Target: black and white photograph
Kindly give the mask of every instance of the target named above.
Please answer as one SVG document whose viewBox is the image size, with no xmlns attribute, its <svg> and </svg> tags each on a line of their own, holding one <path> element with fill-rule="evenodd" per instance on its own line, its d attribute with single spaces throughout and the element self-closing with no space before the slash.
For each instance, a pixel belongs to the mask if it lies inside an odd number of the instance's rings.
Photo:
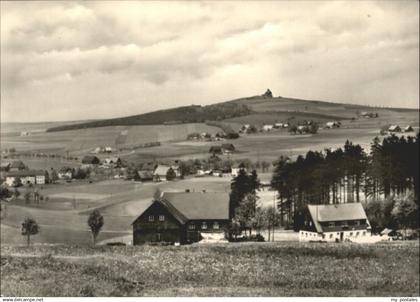
<svg viewBox="0 0 420 302">
<path fill-rule="evenodd" d="M 1 1 L 0 209 L 1 301 L 26 302 L 71 301 L 62 299 L 105 301 L 108 296 L 121 300 L 152 298 L 210 297 L 214 300 L 248 297 L 253 300 L 267 298 L 321 301 L 326 297 L 360 301 L 414 302 L 420 300 L 419 235 L 419 0 L 338 1 L 318 0 L 280 1 Z"/>
</svg>

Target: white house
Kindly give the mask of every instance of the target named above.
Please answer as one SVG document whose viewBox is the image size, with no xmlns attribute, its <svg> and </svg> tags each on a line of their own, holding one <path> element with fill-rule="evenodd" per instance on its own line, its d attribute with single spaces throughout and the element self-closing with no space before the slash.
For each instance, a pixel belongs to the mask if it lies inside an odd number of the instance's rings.
<svg viewBox="0 0 420 302">
<path fill-rule="evenodd" d="M 45 171 L 41 170 L 23 170 L 19 171 L 15 171 L 7 173 L 6 176 L 5 183 L 9 186 L 13 186 L 13 184 L 16 178 L 20 179 L 22 184 L 24 185 L 35 184 L 45 184 Z"/>
<path fill-rule="evenodd" d="M 65 170 L 61 171 L 59 171 L 58 174 L 58 178 L 61 179 L 72 179 L 72 171 L 70 170 L 63 171 Z"/>
<path fill-rule="evenodd" d="M 401 129 L 399 125 L 391 125 L 388 129 L 389 132 L 401 132 Z"/>
<path fill-rule="evenodd" d="M 404 127 L 403 132 L 413 132 L 414 130 L 411 125 L 406 125 L 408 126 Z"/>
<path fill-rule="evenodd" d="M 262 129 L 265 131 L 271 131 L 273 129 L 273 125 L 269 125 L 267 124 L 262 126 L 264 127 Z"/>
<path fill-rule="evenodd" d="M 315 241 L 332 242 L 355 241 L 363 241 L 363 237 L 370 236 L 371 234 L 371 227 L 365 212 L 361 203 L 348 203 L 344 204 L 316 205 L 308 205 L 305 217 L 304 225 L 299 232 L 299 241 L 304 242 Z"/>
<path fill-rule="evenodd" d="M 340 127 L 340 123 L 335 121 L 329 121 L 331 122 L 327 122 L 325 128 L 329 128 L 330 129 L 334 128 L 338 128 Z"/>
<path fill-rule="evenodd" d="M 276 128 L 283 128 L 283 125 L 285 124 L 281 123 L 275 123 L 274 126 Z"/>
</svg>

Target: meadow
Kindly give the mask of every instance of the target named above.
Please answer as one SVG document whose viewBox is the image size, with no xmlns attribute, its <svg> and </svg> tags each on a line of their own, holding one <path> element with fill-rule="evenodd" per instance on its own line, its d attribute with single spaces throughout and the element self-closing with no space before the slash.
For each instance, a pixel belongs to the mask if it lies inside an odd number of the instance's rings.
<svg viewBox="0 0 420 302">
<path fill-rule="evenodd" d="M 98 242 L 124 236 L 131 235 L 132 229 L 131 223 L 137 216 L 143 212 L 150 203 L 157 189 L 164 191 L 184 191 L 188 188 L 192 191 L 228 191 L 230 186 L 230 178 L 205 177 L 203 178 L 189 178 L 179 181 L 155 183 L 144 183 L 120 180 L 111 180 L 89 183 L 83 181 L 79 182 L 49 185 L 44 185 L 42 190 L 38 188 L 38 192 L 49 199 L 36 203 L 26 204 L 23 198 L 24 188 L 18 201 L 12 201 L 6 205 L 1 217 L 1 244 L 21 244 L 25 240 L 20 234 L 20 226 L 25 217 L 32 217 L 37 221 L 41 229 L 40 233 L 32 238 L 34 243 L 45 243 L 91 244 L 91 235 L 87 225 L 87 218 L 92 209 L 99 209 L 104 217 L 105 223 L 103 229 L 98 238 Z"/>
<path fill-rule="evenodd" d="M 385 243 L 369 245 L 283 242 L 281 243 L 246 243 L 209 245 L 197 244 L 186 246 L 143 246 L 117 247 L 103 246 L 94 248 L 65 245 L 38 245 L 29 247 L 1 245 L 1 267 L 2 275 L 1 294 L 5 296 L 203 296 L 419 296 L 419 242 Z"/>
</svg>

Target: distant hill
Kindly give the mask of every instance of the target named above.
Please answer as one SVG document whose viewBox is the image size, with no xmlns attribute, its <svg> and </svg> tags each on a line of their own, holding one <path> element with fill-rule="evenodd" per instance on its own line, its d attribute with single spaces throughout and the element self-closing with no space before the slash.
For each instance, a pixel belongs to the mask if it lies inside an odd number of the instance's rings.
<svg viewBox="0 0 420 302">
<path fill-rule="evenodd" d="M 237 123 L 259 123 L 294 119 L 299 120 L 310 119 L 321 122 L 329 120 L 343 120 L 355 118 L 363 111 L 380 113 L 392 111 L 395 112 L 407 112 L 418 111 L 418 109 L 392 108 L 383 108 L 352 104 L 337 103 L 314 100 L 307 100 L 283 97 L 273 97 L 263 95 L 257 96 L 242 98 L 206 106 L 194 105 L 156 111 L 148 113 L 119 118 L 107 119 L 74 124 L 64 125 L 49 128 L 47 132 L 70 130 L 111 126 L 157 125 L 168 124 L 197 123 L 202 123 L 208 121 L 223 121 Z"/>
<path fill-rule="evenodd" d="M 250 114 L 253 112 L 246 105 L 233 103 L 221 103 L 212 105 L 204 106 L 194 105 L 158 111 L 137 115 L 119 118 L 100 120 L 84 123 L 60 126 L 49 128 L 47 132 L 81 129 L 86 128 L 91 128 L 111 126 L 152 125 L 173 124 L 192 123 L 203 123 L 208 120 L 214 121 L 218 121 Z"/>
</svg>

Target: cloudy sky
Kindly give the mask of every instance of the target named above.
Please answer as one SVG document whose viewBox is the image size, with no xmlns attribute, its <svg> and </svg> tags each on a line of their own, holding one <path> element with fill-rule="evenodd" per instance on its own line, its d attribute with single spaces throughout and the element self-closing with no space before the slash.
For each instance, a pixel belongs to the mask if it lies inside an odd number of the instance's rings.
<svg viewBox="0 0 420 302">
<path fill-rule="evenodd" d="M 344 2 L 300 1 L 294 3 L 285 1 L 259 2 L 127 2 L 1 2 L 1 121 L 35 121 L 95 119 L 130 115 L 170 107 L 193 104 L 208 104 L 262 93 L 269 87 L 275 95 L 385 106 L 419 107 L 419 1 Z"/>
</svg>

